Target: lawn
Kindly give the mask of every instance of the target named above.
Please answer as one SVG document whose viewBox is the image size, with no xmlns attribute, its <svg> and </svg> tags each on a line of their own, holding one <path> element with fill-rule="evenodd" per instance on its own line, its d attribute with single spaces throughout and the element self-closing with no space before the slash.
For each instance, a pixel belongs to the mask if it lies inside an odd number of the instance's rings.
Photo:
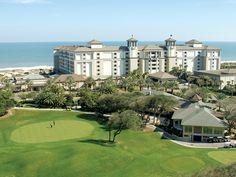
<svg viewBox="0 0 236 177">
<path fill-rule="evenodd" d="M 15 114 L 8 119 L 0 120 L 0 177 L 14 176 L 15 177 L 36 177 L 107 177 L 132 177 L 181 176 L 190 175 L 205 168 L 210 168 L 224 165 L 224 162 L 214 157 L 221 156 L 221 159 L 227 158 L 227 155 L 236 161 L 236 151 L 230 150 L 195 149 L 182 147 L 162 138 L 156 133 L 125 131 L 117 138 L 118 143 L 114 146 L 107 146 L 100 143 L 100 140 L 106 140 L 108 135 L 103 125 L 96 122 L 93 116 L 71 112 L 37 111 L 29 111 L 15 110 Z M 50 128 L 51 121 L 55 121 L 56 125 L 52 128 Z"/>
</svg>

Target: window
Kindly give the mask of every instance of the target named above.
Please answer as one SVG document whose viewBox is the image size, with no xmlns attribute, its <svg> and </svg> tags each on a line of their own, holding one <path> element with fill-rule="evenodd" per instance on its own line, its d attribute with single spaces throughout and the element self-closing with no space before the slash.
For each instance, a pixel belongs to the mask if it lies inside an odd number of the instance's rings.
<svg viewBox="0 0 236 177">
<path fill-rule="evenodd" d="M 100 72 L 100 69 L 97 69 L 98 72 Z"/>
<path fill-rule="evenodd" d="M 117 61 L 114 61 L 114 63 L 117 63 Z"/>
<path fill-rule="evenodd" d="M 114 56 L 114 60 L 115 59 L 118 57 Z"/>
<path fill-rule="evenodd" d="M 83 54 L 83 56 L 86 56 L 86 54 Z"/>
<path fill-rule="evenodd" d="M 100 74 L 101 73 L 97 73 L 98 77 Z"/>
<path fill-rule="evenodd" d="M 100 62 L 101 61 L 97 61 L 98 65 Z"/>
<path fill-rule="evenodd" d="M 114 74 L 115 75 L 117 75 L 116 71 Z"/>
<path fill-rule="evenodd" d="M 118 69 L 114 68 L 114 72 L 115 71 Z"/>
<path fill-rule="evenodd" d="M 206 134 L 212 134 L 212 128 L 206 127 L 203 128 L 203 133 Z"/>
<path fill-rule="evenodd" d="M 202 133 L 202 127 L 194 127 L 194 133 Z"/>
<path fill-rule="evenodd" d="M 98 68 L 100 68 L 100 65 L 97 65 Z"/>
<path fill-rule="evenodd" d="M 114 55 L 117 55 L 117 53 L 114 53 Z"/>
<path fill-rule="evenodd" d="M 190 126 L 186 126 L 184 127 L 185 133 L 192 133 L 192 127 Z"/>
<path fill-rule="evenodd" d="M 117 67 L 117 65 L 114 65 L 114 67 Z"/>
<path fill-rule="evenodd" d="M 223 134 L 223 129 L 221 128 L 214 128 L 214 134 Z"/>
<path fill-rule="evenodd" d="M 97 53 L 97 55 L 100 55 L 100 53 Z"/>
</svg>

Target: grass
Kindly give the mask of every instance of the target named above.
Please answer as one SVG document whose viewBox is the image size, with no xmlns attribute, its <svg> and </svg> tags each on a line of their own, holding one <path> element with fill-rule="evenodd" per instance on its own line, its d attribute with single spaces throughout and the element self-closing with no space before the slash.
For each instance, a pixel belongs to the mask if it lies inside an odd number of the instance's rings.
<svg viewBox="0 0 236 177">
<path fill-rule="evenodd" d="M 52 121 L 47 121 L 36 123 L 26 125 L 19 128 L 13 131 L 11 135 L 11 140 L 21 143 L 36 143 L 51 142 L 65 140 L 70 139 L 74 139 L 88 136 L 93 131 L 93 127 L 92 125 L 88 123 L 75 120 L 58 120 L 60 121 L 55 121 L 56 123 L 54 126 Z"/>
<path fill-rule="evenodd" d="M 219 151 L 221 152 L 215 151 L 211 151 L 213 152 L 209 152 L 208 155 L 214 159 L 224 164 L 229 165 L 235 162 L 236 162 L 236 151 Z"/>
<path fill-rule="evenodd" d="M 32 177 L 32 176 L 43 177 L 95 177 L 121 177 L 128 177 L 132 176 L 139 177 L 173 176 L 177 177 L 180 176 L 191 175 L 205 168 L 212 168 L 225 165 L 211 156 L 211 152 L 218 154 L 225 152 L 231 156 L 235 156 L 236 151 L 228 150 L 193 149 L 180 146 L 173 143 L 167 140 L 161 139 L 157 133 L 145 132 L 124 131 L 117 139 L 118 143 L 114 146 L 106 146 L 101 142 L 107 139 L 108 135 L 103 125 L 97 123 L 92 115 L 88 115 L 70 112 L 54 111 L 29 111 L 15 110 L 14 115 L 9 118 L 0 121 L 0 177 L 17 176 Z M 51 132 L 42 131 L 37 136 L 37 127 L 41 129 L 53 120 L 57 121 L 55 126 L 59 125 L 63 127 L 62 123 L 65 121 L 69 124 L 73 122 L 73 130 L 67 129 L 54 130 L 60 134 L 51 136 L 50 143 L 48 137 Z M 28 143 L 27 136 L 18 132 L 23 130 L 34 137 L 34 143 Z M 75 123 L 86 125 L 83 129 L 81 126 L 76 127 Z M 69 137 L 68 130 L 76 133 Z M 67 134 L 66 138 L 62 138 L 63 134 Z M 31 131 L 31 126 L 37 126 Z M 46 138 L 48 142 L 41 142 Z M 78 136 L 74 136 L 78 132 Z"/>
</svg>

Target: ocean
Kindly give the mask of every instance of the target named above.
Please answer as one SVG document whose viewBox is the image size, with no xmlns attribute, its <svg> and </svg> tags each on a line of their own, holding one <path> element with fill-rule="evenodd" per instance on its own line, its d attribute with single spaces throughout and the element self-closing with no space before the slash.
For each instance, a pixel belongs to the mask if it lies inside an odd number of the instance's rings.
<svg viewBox="0 0 236 177">
<path fill-rule="evenodd" d="M 53 66 L 53 48 L 63 45 L 82 45 L 87 43 L 85 42 L 29 42 L 25 43 L 0 43 L 0 68 L 9 68 L 22 67 L 45 66 Z M 221 56 L 222 54 L 222 61 L 226 61 L 228 60 L 232 61 L 236 61 L 236 42 L 204 42 L 204 44 L 218 47 L 222 49 Z M 164 44 L 164 41 L 140 41 L 138 45 L 153 44 Z M 105 45 L 126 45 L 125 41 L 120 42 L 120 41 L 104 42 Z M 179 44 L 183 44 L 180 41 Z"/>
</svg>

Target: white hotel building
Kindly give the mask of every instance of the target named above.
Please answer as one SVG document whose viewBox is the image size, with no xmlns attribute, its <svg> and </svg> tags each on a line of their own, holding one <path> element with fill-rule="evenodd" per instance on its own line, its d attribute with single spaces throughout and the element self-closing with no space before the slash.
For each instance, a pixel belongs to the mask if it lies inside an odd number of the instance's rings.
<svg viewBox="0 0 236 177">
<path fill-rule="evenodd" d="M 72 74 L 85 75 L 89 77 L 104 79 L 110 76 L 116 77 L 123 76 L 136 69 L 140 68 L 143 73 L 155 73 L 159 71 L 166 72 L 170 71 L 174 67 L 186 68 L 186 70 L 191 72 L 201 70 L 215 70 L 220 69 L 220 56 L 221 52 L 219 48 L 208 46 L 196 40 L 191 40 L 185 43 L 185 45 L 176 45 L 176 41 L 171 37 L 165 40 L 165 45 L 147 45 L 139 46 L 137 40 L 133 38 L 127 39 L 127 46 L 104 46 L 101 42 L 94 40 L 90 41 L 87 46 L 63 46 L 59 47 L 54 50 L 54 64 L 55 72 L 58 73 Z"/>
</svg>

